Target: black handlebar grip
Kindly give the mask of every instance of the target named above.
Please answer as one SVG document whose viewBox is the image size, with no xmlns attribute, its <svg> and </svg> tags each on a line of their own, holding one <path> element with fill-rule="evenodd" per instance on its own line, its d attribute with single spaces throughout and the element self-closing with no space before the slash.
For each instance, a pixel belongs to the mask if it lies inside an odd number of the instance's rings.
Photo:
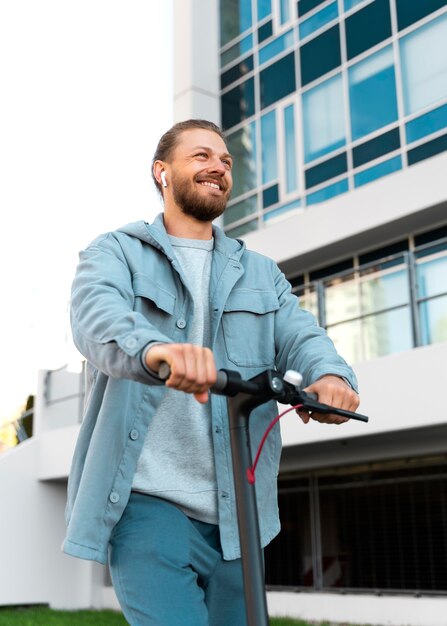
<svg viewBox="0 0 447 626">
<path fill-rule="evenodd" d="M 218 370 L 217 373 L 216 383 L 212 386 L 211 390 L 221 392 L 225 390 L 228 380 L 228 376 L 226 372 L 222 370 Z M 161 362 L 158 372 L 158 375 L 161 380 L 166 381 L 170 376 L 171 372 L 169 364 L 166 362 Z"/>
</svg>

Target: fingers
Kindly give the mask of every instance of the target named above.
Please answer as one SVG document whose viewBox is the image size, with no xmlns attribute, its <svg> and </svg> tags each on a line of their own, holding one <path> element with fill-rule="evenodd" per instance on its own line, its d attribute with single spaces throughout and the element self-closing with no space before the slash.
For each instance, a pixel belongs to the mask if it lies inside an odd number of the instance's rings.
<svg viewBox="0 0 447 626">
<path fill-rule="evenodd" d="M 216 371 L 213 354 L 210 349 L 191 344 L 157 344 L 146 353 L 146 362 L 149 368 L 157 371 L 162 361 L 167 362 L 170 367 L 171 373 L 166 383 L 167 386 L 188 393 L 192 393 L 199 402 L 204 403 L 208 401 L 208 390 L 216 381 Z"/>
<path fill-rule="evenodd" d="M 341 378 L 331 375 L 323 377 L 304 390 L 307 392 L 312 392 L 317 394 L 319 402 L 333 406 L 342 409 L 355 412 L 359 405 L 359 398 L 356 392 Z M 310 418 L 321 423 L 338 424 L 345 423 L 349 419 L 333 414 L 321 414 L 313 412 L 299 411 L 299 414 L 304 423 L 308 423 Z"/>
</svg>

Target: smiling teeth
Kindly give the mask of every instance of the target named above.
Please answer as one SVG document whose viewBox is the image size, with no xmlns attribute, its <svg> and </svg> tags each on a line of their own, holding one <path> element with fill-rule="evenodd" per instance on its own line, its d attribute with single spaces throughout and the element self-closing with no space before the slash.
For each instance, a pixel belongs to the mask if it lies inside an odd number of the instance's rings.
<svg viewBox="0 0 447 626">
<path fill-rule="evenodd" d="M 220 186 L 217 184 L 208 181 L 204 181 L 200 183 L 203 185 L 209 186 L 215 189 L 220 190 Z"/>
</svg>

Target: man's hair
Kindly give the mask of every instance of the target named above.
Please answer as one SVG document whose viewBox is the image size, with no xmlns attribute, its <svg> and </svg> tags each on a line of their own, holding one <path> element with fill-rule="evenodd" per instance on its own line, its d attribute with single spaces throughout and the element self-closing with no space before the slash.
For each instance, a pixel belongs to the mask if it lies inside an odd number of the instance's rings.
<svg viewBox="0 0 447 626">
<path fill-rule="evenodd" d="M 155 185 L 162 196 L 162 188 L 160 184 L 156 179 L 153 170 L 154 163 L 158 160 L 164 161 L 168 161 L 178 142 L 180 136 L 184 131 L 196 129 L 203 129 L 217 133 L 226 143 L 226 139 L 221 129 L 211 121 L 199 119 L 190 119 L 185 121 L 179 122 L 174 125 L 166 132 L 162 136 L 159 141 L 152 160 L 152 175 Z"/>
</svg>

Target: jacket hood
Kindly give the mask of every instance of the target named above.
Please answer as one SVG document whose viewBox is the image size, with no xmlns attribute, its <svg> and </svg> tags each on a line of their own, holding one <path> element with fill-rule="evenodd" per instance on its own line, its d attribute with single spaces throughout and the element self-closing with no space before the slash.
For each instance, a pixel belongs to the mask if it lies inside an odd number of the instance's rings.
<svg viewBox="0 0 447 626">
<path fill-rule="evenodd" d="M 170 259 L 174 256 L 171 244 L 164 225 L 163 213 L 160 213 L 151 224 L 142 220 L 127 224 L 118 229 L 118 231 L 139 239 L 162 250 Z M 215 250 L 235 260 L 239 260 L 246 248 L 245 244 L 242 240 L 229 238 L 225 234 L 219 227 L 213 225 L 213 233 L 215 244 Z"/>
</svg>

